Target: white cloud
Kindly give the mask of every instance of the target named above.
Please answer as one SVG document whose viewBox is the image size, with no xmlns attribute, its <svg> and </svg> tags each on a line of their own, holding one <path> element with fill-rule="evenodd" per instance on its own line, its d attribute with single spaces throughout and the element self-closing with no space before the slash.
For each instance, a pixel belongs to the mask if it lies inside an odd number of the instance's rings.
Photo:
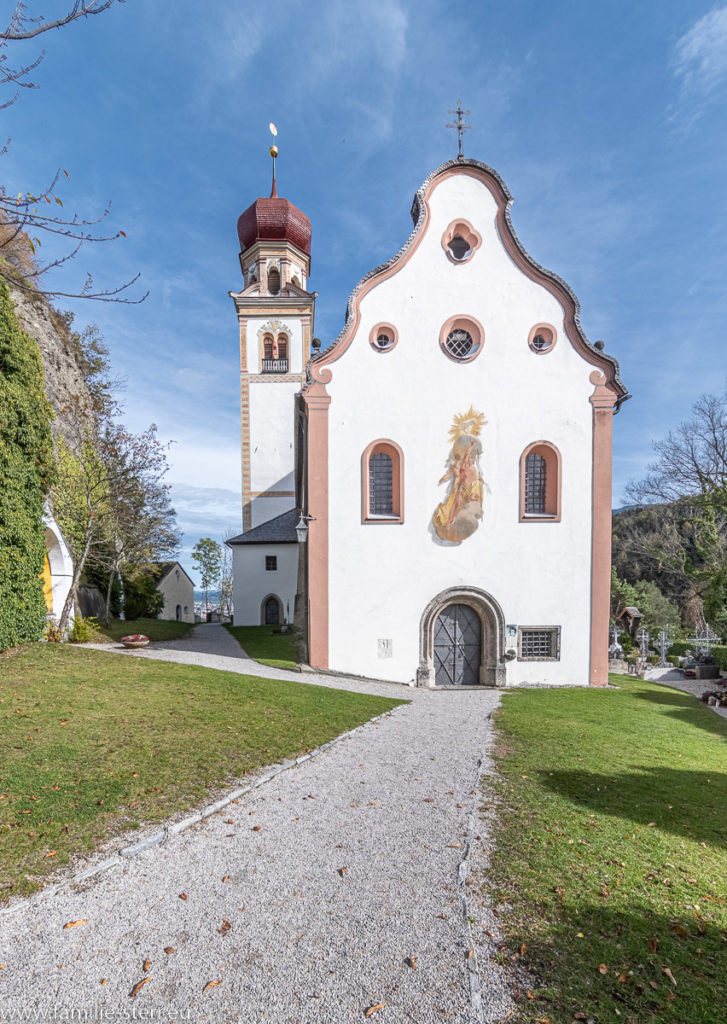
<svg viewBox="0 0 727 1024">
<path fill-rule="evenodd" d="M 676 43 L 673 63 L 674 73 L 680 84 L 680 94 L 674 118 L 680 120 L 687 126 L 700 117 L 707 102 L 714 98 L 727 83 L 727 6 L 712 10 L 697 21 Z"/>
</svg>

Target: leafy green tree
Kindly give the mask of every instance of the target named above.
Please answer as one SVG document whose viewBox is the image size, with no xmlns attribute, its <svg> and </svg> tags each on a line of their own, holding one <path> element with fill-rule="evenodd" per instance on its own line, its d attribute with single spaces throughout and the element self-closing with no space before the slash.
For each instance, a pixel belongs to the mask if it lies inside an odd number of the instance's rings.
<svg viewBox="0 0 727 1024">
<path fill-rule="evenodd" d="M 44 533 L 42 522 L 43 499 L 51 483 L 53 472 L 53 454 L 51 428 L 52 411 L 45 395 L 42 363 L 36 343 L 20 329 L 6 285 L 0 281 L 0 649 L 38 639 L 42 632 L 46 614 L 41 577 L 45 556 Z"/>
<path fill-rule="evenodd" d="M 148 567 L 144 568 L 137 567 L 123 576 L 124 604 L 125 617 L 130 620 L 141 618 L 157 618 L 161 612 L 164 604 L 164 596 L 157 588 L 157 574 Z"/>
<path fill-rule="evenodd" d="M 200 586 L 205 594 L 205 610 L 209 612 L 209 589 L 219 583 L 221 567 L 221 558 L 222 552 L 221 545 L 210 537 L 200 538 L 192 551 L 192 560 L 200 578 Z"/>
</svg>

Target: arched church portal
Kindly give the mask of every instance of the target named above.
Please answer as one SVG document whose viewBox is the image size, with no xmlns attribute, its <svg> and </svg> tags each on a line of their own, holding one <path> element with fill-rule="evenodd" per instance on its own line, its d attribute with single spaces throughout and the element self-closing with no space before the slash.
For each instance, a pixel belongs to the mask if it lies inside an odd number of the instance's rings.
<svg viewBox="0 0 727 1024">
<path fill-rule="evenodd" d="M 489 594 L 474 587 L 455 587 L 440 593 L 427 606 L 423 614 L 420 627 L 420 660 L 417 675 L 417 686 L 448 687 L 480 685 L 493 687 L 505 685 L 504 640 L 504 618 L 500 606 Z"/>
</svg>

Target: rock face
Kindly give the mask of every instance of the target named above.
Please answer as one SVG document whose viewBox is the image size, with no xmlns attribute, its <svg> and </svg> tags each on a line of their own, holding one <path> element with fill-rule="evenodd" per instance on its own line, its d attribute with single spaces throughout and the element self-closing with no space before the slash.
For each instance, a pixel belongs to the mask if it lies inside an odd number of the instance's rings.
<svg viewBox="0 0 727 1024">
<path fill-rule="evenodd" d="M 19 323 L 25 332 L 37 342 L 44 365 L 46 392 L 55 414 L 55 419 L 52 425 L 54 436 L 62 435 L 72 447 L 78 433 L 79 411 L 81 421 L 91 418 L 89 397 L 80 363 L 68 333 L 57 327 L 49 306 L 43 299 L 11 286 L 11 294 Z"/>
</svg>

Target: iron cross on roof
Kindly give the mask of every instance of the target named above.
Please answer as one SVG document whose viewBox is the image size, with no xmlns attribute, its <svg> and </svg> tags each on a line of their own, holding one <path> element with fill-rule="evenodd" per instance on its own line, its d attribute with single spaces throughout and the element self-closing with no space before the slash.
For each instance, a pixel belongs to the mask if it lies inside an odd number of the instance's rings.
<svg viewBox="0 0 727 1024">
<path fill-rule="evenodd" d="M 456 110 L 449 109 L 448 113 L 457 115 L 457 119 L 456 123 L 448 123 L 446 127 L 456 130 L 458 135 L 458 159 L 463 159 L 462 144 L 462 137 L 464 132 L 471 129 L 472 126 L 464 123 L 464 116 L 470 114 L 470 110 L 463 110 L 461 106 L 461 100 L 458 100 Z"/>
</svg>

